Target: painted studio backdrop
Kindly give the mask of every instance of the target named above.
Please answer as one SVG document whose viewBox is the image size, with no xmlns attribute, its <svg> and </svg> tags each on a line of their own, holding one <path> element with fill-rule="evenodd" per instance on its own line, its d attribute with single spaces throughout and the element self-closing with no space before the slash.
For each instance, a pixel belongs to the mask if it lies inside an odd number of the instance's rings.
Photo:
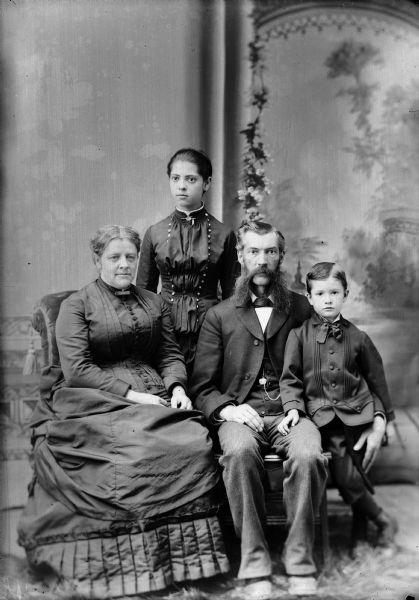
<svg viewBox="0 0 419 600">
<path fill-rule="evenodd" d="M 172 207 L 165 170 L 168 159 L 177 148 L 189 145 L 205 149 L 214 161 L 214 183 L 207 203 L 214 214 L 235 228 L 243 218 L 265 218 L 276 223 L 286 237 L 288 250 L 285 266 L 293 289 L 303 291 L 304 274 L 315 261 L 336 259 L 348 270 L 351 294 L 344 313 L 370 334 L 383 356 L 394 403 L 398 408 L 397 428 L 390 430 L 391 456 L 400 477 L 413 482 L 419 479 L 419 201 L 419 8 L 410 2 L 372 1 L 346 3 L 329 1 L 141 0 L 134 2 L 63 0 L 31 2 L 27 0 L 2 8 L 2 54 L 5 88 L 2 116 L 4 182 L 3 195 L 2 334 L 3 338 L 2 449 L 2 504 L 8 508 L 6 550 L 17 553 L 14 528 L 27 494 L 29 442 L 28 419 L 38 393 L 39 372 L 23 378 L 22 369 L 31 336 L 30 320 L 34 304 L 43 294 L 79 288 L 95 277 L 87 242 L 98 227 L 112 222 L 135 225 L 143 235 L 147 226 L 168 214 Z M 390 450 L 383 450 L 381 466 L 390 462 Z M 40 360 L 37 336 L 31 339 Z"/>
<path fill-rule="evenodd" d="M 271 194 L 260 210 L 270 219 L 278 219 L 288 241 L 288 263 L 291 268 L 300 261 L 303 274 L 317 260 L 338 260 L 346 269 L 351 279 L 350 301 L 345 308 L 346 312 L 369 330 L 384 355 L 394 400 L 398 406 L 412 404 L 412 397 L 419 395 L 419 217 L 419 36 L 416 28 L 372 11 L 316 8 L 315 2 L 311 8 L 294 14 L 262 14 L 260 18 L 260 61 L 264 63 L 263 80 L 267 90 L 267 104 L 262 114 L 263 140 L 273 159 L 267 165 L 266 173 L 272 182 Z"/>
</svg>

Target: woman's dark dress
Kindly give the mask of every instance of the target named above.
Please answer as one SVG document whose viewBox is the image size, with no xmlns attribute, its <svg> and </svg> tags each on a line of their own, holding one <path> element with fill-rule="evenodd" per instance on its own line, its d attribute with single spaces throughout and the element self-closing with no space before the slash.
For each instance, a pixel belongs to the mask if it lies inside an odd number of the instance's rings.
<svg viewBox="0 0 419 600">
<path fill-rule="evenodd" d="M 161 277 L 161 294 L 172 310 L 172 319 L 177 340 L 184 355 L 188 367 L 193 363 L 199 331 L 208 308 L 231 295 L 234 285 L 234 279 L 237 266 L 236 240 L 234 232 L 216 219 L 203 207 L 190 213 L 189 217 L 183 212 L 177 209 L 169 216 L 148 228 L 145 234 L 141 249 L 137 285 L 154 292 L 158 289 L 159 277 Z"/>
<path fill-rule="evenodd" d="M 228 570 L 213 495 L 219 475 L 212 454 L 212 446 L 200 412 L 169 408 L 168 391 L 178 383 L 185 385 L 186 375 L 182 356 L 174 340 L 169 309 L 160 296 L 132 286 L 130 296 L 117 296 L 99 279 L 63 301 L 56 327 L 63 377 L 54 387 L 54 391 L 41 399 L 33 415 L 34 475 L 28 504 L 19 523 L 19 541 L 26 549 L 30 563 L 35 566 L 47 565 L 74 585 L 77 591 L 96 595 L 100 598 L 126 596 L 163 588 L 174 582 L 210 576 Z M 134 404 L 124 397 L 129 388 L 157 395 L 167 400 L 168 406 Z"/>
</svg>

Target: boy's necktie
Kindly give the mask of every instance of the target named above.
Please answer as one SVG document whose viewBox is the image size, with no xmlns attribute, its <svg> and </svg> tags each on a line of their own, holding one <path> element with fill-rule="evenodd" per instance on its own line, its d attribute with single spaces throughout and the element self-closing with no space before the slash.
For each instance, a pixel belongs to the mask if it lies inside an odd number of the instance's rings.
<svg viewBox="0 0 419 600">
<path fill-rule="evenodd" d="M 343 338 L 343 330 L 341 325 L 339 321 L 331 323 L 325 320 L 319 328 L 317 336 L 317 342 L 324 343 L 329 335 L 333 335 L 333 336 L 337 341 L 341 341 Z"/>
</svg>

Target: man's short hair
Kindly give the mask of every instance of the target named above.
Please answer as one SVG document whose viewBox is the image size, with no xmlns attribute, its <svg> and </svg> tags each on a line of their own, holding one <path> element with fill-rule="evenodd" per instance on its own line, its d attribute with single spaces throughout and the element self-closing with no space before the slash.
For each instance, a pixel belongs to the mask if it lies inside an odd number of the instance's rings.
<svg viewBox="0 0 419 600">
<path fill-rule="evenodd" d="M 243 250 L 244 246 L 244 242 L 243 240 L 244 234 L 250 231 L 256 233 L 260 235 L 264 235 L 273 232 L 277 235 L 277 243 L 279 251 L 282 253 L 282 258 L 285 254 L 285 239 L 283 235 L 279 230 L 269 223 L 261 221 L 244 221 L 240 226 L 236 232 L 237 242 L 237 251 L 239 252 Z"/>
</svg>

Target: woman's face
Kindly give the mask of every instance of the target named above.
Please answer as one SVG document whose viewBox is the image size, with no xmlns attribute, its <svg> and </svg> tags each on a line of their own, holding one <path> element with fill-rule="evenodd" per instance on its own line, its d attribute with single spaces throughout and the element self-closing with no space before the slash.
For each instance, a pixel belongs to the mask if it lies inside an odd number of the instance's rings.
<svg viewBox="0 0 419 600">
<path fill-rule="evenodd" d="M 109 243 L 100 257 L 96 255 L 95 262 L 100 276 L 104 282 L 118 289 L 126 289 L 131 283 L 135 275 L 138 261 L 138 252 L 135 245 L 127 239 L 112 239 Z"/>
<path fill-rule="evenodd" d="M 169 180 L 171 194 L 177 206 L 180 210 L 189 211 L 197 209 L 201 206 L 203 194 L 209 189 L 211 182 L 211 178 L 204 182 L 203 177 L 198 173 L 197 165 L 188 161 L 178 160 L 173 163 Z"/>
</svg>

